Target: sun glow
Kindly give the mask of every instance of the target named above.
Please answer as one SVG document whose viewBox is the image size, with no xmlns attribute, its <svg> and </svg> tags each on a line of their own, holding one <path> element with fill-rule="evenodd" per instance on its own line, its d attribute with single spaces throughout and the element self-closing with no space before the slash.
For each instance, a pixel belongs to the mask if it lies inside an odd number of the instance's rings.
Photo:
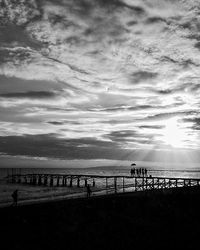
<svg viewBox="0 0 200 250">
<path fill-rule="evenodd" d="M 176 117 L 171 119 L 170 119 L 166 121 L 165 126 L 165 127 L 162 132 L 163 136 L 162 138 L 165 143 L 166 144 L 176 148 L 179 148 L 184 146 L 186 138 L 186 135 L 178 122 L 178 118 Z"/>
</svg>

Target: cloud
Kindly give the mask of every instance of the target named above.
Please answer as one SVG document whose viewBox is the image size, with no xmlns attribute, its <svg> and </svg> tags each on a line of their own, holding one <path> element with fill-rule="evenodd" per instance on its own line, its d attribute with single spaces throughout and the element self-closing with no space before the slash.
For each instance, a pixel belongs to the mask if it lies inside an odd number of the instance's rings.
<svg viewBox="0 0 200 250">
<path fill-rule="evenodd" d="M 30 91 L 28 92 L 18 92 L 8 93 L 0 94 L 0 97 L 7 98 L 14 98 L 18 99 L 19 97 L 19 99 L 23 98 L 36 99 L 46 99 L 53 98 L 57 95 L 56 94 L 55 92 L 45 91 L 37 91 L 39 92 L 34 91 Z"/>
<path fill-rule="evenodd" d="M 120 152 L 120 150 L 111 142 L 106 142 L 94 139 L 87 138 L 77 139 L 60 139 L 55 136 L 57 135 L 49 134 L 34 135 L 14 136 L 1 137 L 0 147 L 0 151 L 6 154 L 11 155 L 23 155 L 35 157 L 42 157 L 62 159 L 115 159 L 116 153 L 120 154 L 119 157 L 121 157 L 124 152 Z"/>
<path fill-rule="evenodd" d="M 133 73 L 131 76 L 133 83 L 137 83 L 149 81 L 157 76 L 157 73 L 145 71 L 140 71 Z"/>
<path fill-rule="evenodd" d="M 187 141 L 189 146 L 193 143 L 198 146 L 198 125 L 195 120 L 186 122 L 187 119 L 194 119 L 199 113 L 200 77 L 199 68 L 200 64 L 199 49 L 199 1 L 182 1 L 148 0 L 144 1 L 118 0 L 75 0 L 21 1 L 8 0 L 1 3 L 0 14 L 1 25 L 0 32 L 0 106 L 2 125 L 0 132 L 1 136 L 18 136 L 14 140 L 21 137 L 25 144 L 33 141 L 45 132 L 50 135 L 41 137 L 43 141 L 51 141 L 46 148 L 50 147 L 56 158 L 60 155 L 50 146 L 55 142 L 55 147 L 59 148 L 61 143 L 73 144 L 66 157 L 83 157 L 83 148 L 87 149 L 87 157 L 99 157 L 100 153 L 113 156 L 115 149 L 129 147 L 141 149 L 145 145 L 152 147 L 164 144 L 160 135 L 167 121 L 174 117 L 182 121 L 181 128 L 193 137 Z M 26 148 L 21 148 L 20 154 L 26 152 Z M 64 146 L 60 157 L 64 157 Z M 85 139 L 93 137 L 93 142 Z M 96 147 L 93 155 L 92 147 Z"/>
</svg>

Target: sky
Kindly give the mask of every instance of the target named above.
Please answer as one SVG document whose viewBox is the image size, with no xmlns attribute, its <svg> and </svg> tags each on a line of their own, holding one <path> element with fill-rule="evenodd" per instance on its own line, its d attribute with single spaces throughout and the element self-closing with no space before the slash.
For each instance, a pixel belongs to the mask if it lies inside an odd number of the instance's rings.
<svg viewBox="0 0 200 250">
<path fill-rule="evenodd" d="M 199 0 L 20 0 L 0 0 L 0 165 L 5 166 L 20 165 L 22 161 L 33 162 L 36 166 L 54 164 L 59 167 L 60 162 L 65 165 L 90 166 L 112 164 L 120 164 L 124 161 L 162 162 L 196 164 L 200 163 L 200 97 L 200 7 Z"/>
</svg>

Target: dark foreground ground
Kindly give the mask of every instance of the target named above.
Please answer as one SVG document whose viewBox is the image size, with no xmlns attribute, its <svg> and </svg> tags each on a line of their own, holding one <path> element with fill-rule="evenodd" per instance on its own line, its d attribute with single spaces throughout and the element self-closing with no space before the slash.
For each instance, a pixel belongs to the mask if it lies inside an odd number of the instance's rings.
<svg viewBox="0 0 200 250">
<path fill-rule="evenodd" d="M 58 250 L 65 249 L 162 249 L 166 248 L 171 249 L 179 248 L 186 249 L 199 249 L 200 241 L 200 188 L 184 188 L 176 190 L 160 191 L 151 191 L 144 193 L 116 195 L 103 197 L 97 197 L 89 199 L 83 199 L 44 203 L 18 207 L 0 208 L 0 225 L 1 249 L 16 250 L 14 249 L 27 250 L 54 249 Z"/>
</svg>

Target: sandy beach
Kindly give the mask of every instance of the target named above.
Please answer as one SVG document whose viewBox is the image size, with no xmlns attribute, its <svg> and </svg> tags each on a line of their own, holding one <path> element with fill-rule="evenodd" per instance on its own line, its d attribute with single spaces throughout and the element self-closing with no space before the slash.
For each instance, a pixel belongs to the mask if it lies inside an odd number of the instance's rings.
<svg viewBox="0 0 200 250">
<path fill-rule="evenodd" d="M 5 245 L 5 249 L 71 249 L 129 249 L 136 248 L 149 249 L 167 247 L 190 249 L 195 249 L 195 245 L 199 242 L 200 200 L 200 189 L 195 187 L 185 188 L 163 190 L 158 190 L 125 194 L 112 195 L 93 197 L 89 199 L 83 198 L 55 201 L 50 201 L 42 203 L 13 207 L 1 208 L 1 233 Z"/>
</svg>

